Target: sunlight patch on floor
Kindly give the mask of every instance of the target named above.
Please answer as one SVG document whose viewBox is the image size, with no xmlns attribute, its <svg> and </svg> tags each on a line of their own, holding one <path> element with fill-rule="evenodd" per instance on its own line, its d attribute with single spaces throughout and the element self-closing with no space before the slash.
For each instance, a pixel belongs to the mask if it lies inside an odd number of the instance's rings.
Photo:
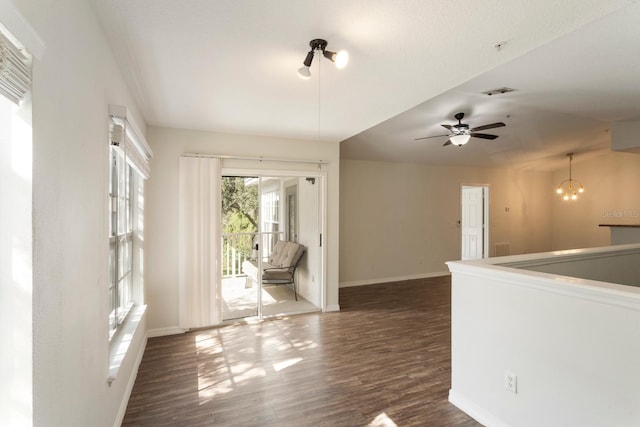
<svg viewBox="0 0 640 427">
<path fill-rule="evenodd" d="M 199 398 L 204 399 L 210 398 L 231 392 L 238 387 L 243 385 L 257 378 L 262 378 L 266 377 L 266 373 L 263 368 L 250 363 L 242 362 L 238 362 L 225 367 L 202 369 L 202 373 L 198 375 L 198 382 Z M 221 376 L 227 376 L 231 377 L 220 381 L 215 379 Z"/>
<path fill-rule="evenodd" d="M 222 381 L 218 383 L 211 383 L 207 384 L 207 381 L 200 377 L 198 382 L 199 394 L 200 399 L 206 399 L 225 394 L 230 392 L 234 390 L 234 386 L 233 382 L 229 379 Z"/>
<path fill-rule="evenodd" d="M 289 328 L 286 324 L 262 321 L 256 321 L 255 323 L 237 324 L 230 324 L 221 327 L 198 331 L 194 336 L 194 343 L 198 360 L 198 369 L 197 376 L 199 404 L 203 404 L 221 397 L 248 388 L 269 378 L 278 378 L 278 374 L 303 362 L 305 358 L 295 354 L 279 355 L 280 352 L 299 352 L 320 346 L 310 337 L 303 339 L 289 338 Z M 255 360 L 259 352 L 262 359 Z"/>
<path fill-rule="evenodd" d="M 397 427 L 397 424 L 392 420 L 383 412 L 384 413 L 379 414 L 372 422 L 368 424 L 368 427 Z"/>
<path fill-rule="evenodd" d="M 273 364 L 273 367 L 276 372 L 278 372 L 296 364 L 302 361 L 304 359 L 297 357 L 299 358 L 294 358 L 279 362 Z"/>
</svg>

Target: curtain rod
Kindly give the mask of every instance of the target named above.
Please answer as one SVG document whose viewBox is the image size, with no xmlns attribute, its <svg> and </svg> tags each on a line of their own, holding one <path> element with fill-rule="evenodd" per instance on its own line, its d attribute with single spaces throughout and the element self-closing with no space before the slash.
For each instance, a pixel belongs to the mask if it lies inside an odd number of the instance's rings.
<svg viewBox="0 0 640 427">
<path fill-rule="evenodd" d="M 191 157 L 214 158 L 226 159 L 241 160 L 252 160 L 256 161 L 277 162 L 299 163 L 312 164 L 328 164 L 329 162 L 321 160 L 314 161 L 310 160 L 283 159 L 275 158 L 260 157 L 242 156 L 220 155 L 207 154 L 199 153 L 186 153 L 181 155 L 181 157 Z"/>
</svg>

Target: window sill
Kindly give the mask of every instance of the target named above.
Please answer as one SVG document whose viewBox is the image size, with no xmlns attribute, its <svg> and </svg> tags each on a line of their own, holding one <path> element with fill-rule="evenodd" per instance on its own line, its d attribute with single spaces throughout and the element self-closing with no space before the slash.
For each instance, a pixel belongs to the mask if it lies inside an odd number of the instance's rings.
<svg viewBox="0 0 640 427">
<path fill-rule="evenodd" d="M 107 381 L 110 385 L 116 379 L 119 371 L 129 350 L 135 336 L 140 333 L 138 330 L 141 325 L 145 315 L 147 306 L 144 305 L 132 307 L 127 318 L 110 342 L 109 347 L 109 372 Z"/>
</svg>

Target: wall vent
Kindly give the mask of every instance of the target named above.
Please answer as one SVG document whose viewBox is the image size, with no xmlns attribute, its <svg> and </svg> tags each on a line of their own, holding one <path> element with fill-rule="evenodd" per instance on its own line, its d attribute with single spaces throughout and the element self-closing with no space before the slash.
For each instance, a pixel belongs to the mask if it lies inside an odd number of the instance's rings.
<svg viewBox="0 0 640 427">
<path fill-rule="evenodd" d="M 508 256 L 510 253 L 510 249 L 508 241 L 507 243 L 499 243 L 495 244 L 495 256 L 497 257 L 504 256 Z"/>
<path fill-rule="evenodd" d="M 517 90 L 512 88 L 507 87 L 503 87 L 501 88 L 495 89 L 482 92 L 483 94 L 491 96 L 494 95 L 499 95 L 509 93 Z"/>
</svg>

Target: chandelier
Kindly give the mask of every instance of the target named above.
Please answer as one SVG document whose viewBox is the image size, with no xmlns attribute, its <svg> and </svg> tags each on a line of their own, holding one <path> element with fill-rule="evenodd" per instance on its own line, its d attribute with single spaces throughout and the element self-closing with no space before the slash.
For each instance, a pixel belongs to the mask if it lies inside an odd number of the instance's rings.
<svg viewBox="0 0 640 427">
<path fill-rule="evenodd" d="M 568 153 L 567 155 L 569 158 L 569 178 L 561 182 L 557 188 L 556 193 L 563 196 L 562 197 L 564 201 L 574 200 L 578 200 L 578 193 L 584 193 L 584 188 L 581 182 L 577 180 L 572 178 L 572 161 L 574 153 Z"/>
</svg>

